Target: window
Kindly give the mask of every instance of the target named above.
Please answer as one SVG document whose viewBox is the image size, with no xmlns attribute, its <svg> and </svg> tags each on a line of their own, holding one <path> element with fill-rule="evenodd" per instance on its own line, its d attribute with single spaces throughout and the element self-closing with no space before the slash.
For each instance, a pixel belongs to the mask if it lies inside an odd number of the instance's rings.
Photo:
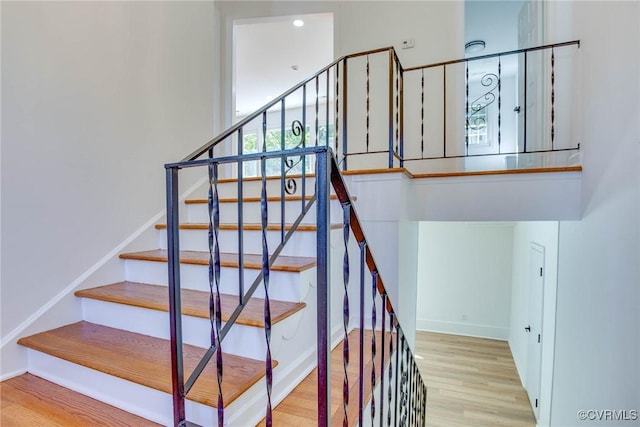
<svg viewBox="0 0 640 427">
<path fill-rule="evenodd" d="M 245 154 L 261 152 L 263 148 L 262 132 L 254 132 L 243 135 L 243 151 Z M 264 139 L 264 146 L 267 151 L 280 151 L 282 144 L 282 135 L 281 128 L 277 128 L 267 130 Z M 334 130 L 334 125 L 318 125 L 318 145 L 325 145 L 328 131 L 329 144 L 333 144 Z M 291 129 L 286 129 L 284 135 L 284 143 L 285 149 L 292 149 L 301 146 L 301 135 L 295 135 Z M 267 176 L 278 175 L 281 173 L 281 161 L 278 157 L 266 160 L 265 169 Z M 258 176 L 260 173 L 260 161 L 250 161 L 243 164 L 244 176 Z M 300 174 L 302 170 L 303 159 L 299 157 L 293 157 L 288 159 L 294 162 L 289 174 Z M 309 126 L 307 126 L 304 134 L 305 140 L 305 147 L 316 143 L 316 136 L 312 135 Z M 313 157 L 308 157 L 304 160 L 306 173 L 314 172 L 315 164 Z M 285 171 L 288 169 L 285 164 Z"/>
<path fill-rule="evenodd" d="M 467 140 L 469 146 L 489 146 L 487 121 L 488 119 L 487 110 L 488 105 L 480 104 L 475 104 L 470 106 L 467 118 Z"/>
</svg>

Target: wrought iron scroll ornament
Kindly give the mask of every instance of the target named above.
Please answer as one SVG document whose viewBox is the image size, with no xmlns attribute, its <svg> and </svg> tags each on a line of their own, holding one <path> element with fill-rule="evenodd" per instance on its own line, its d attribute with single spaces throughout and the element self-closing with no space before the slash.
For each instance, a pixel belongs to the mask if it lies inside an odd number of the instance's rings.
<svg viewBox="0 0 640 427">
<path fill-rule="evenodd" d="M 478 129 L 486 126 L 486 115 L 481 113 L 486 112 L 487 107 L 496 101 L 496 96 L 494 92 L 499 86 L 500 79 L 495 73 L 487 73 L 480 80 L 481 85 L 486 88 L 486 92 L 468 104 L 467 119 L 467 127 L 473 129 Z"/>
<path fill-rule="evenodd" d="M 300 148 L 305 146 L 305 130 L 303 124 L 298 120 L 294 120 L 291 125 L 292 134 L 297 137 L 299 136 L 300 140 L 296 146 L 291 148 Z M 285 178 L 289 172 L 303 161 L 303 156 L 299 156 L 297 159 L 289 157 L 285 157 L 284 161 L 286 169 L 285 172 Z M 297 193 L 297 184 L 294 178 L 288 177 L 290 178 L 286 178 L 285 187 L 285 192 L 290 195 Z"/>
</svg>

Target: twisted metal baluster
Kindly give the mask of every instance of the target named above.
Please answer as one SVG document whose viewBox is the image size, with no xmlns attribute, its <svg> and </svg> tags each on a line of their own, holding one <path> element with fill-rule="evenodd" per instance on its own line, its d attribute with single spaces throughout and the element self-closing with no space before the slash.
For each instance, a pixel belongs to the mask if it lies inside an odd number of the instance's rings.
<svg viewBox="0 0 640 427">
<path fill-rule="evenodd" d="M 280 191 L 280 243 L 284 242 L 285 232 L 285 192 L 289 194 L 288 188 L 285 185 L 286 175 L 292 166 L 293 161 L 289 164 L 289 160 L 286 156 L 280 157 L 280 164 L 281 174 L 280 178 L 281 182 Z M 281 151 L 285 151 L 285 122 L 286 116 L 285 111 L 286 107 L 285 98 L 283 98 L 281 102 L 280 146 Z"/>
<path fill-rule="evenodd" d="M 218 391 L 218 401 L 217 405 L 218 421 L 218 425 L 224 425 L 224 401 L 222 391 L 223 369 L 223 357 L 220 338 L 221 326 L 220 274 L 219 230 L 219 209 L 218 184 L 218 164 L 209 164 L 208 168 L 209 178 L 208 207 L 209 218 L 208 237 L 209 259 L 209 285 L 210 289 L 209 308 L 209 314 L 211 326 L 211 345 L 216 347 L 216 360 Z"/>
<path fill-rule="evenodd" d="M 395 328 L 396 350 L 395 386 L 394 415 L 394 424 L 399 426 L 399 414 L 400 406 L 401 382 L 400 378 L 401 376 L 401 372 L 400 365 L 401 367 L 400 352 L 400 333 L 399 324 L 396 322 L 394 326 Z"/>
<path fill-rule="evenodd" d="M 316 93 L 315 108 L 315 135 L 316 137 L 315 144 L 316 148 L 319 144 L 319 100 L 320 96 L 319 91 L 319 75 L 317 75 L 315 79 L 315 89 Z M 328 133 L 328 121 L 326 124 L 327 130 Z"/>
<path fill-rule="evenodd" d="M 244 227 L 243 182 L 243 163 L 241 159 L 237 164 L 237 185 L 238 207 L 237 217 L 238 223 L 238 293 L 239 305 L 244 305 L 244 248 L 243 231 Z M 237 144 L 238 155 L 243 155 L 243 129 L 242 127 L 238 129 Z"/>
<path fill-rule="evenodd" d="M 371 379 L 371 421 L 372 427 L 374 422 L 376 405 L 375 397 L 376 375 L 376 362 L 375 364 L 377 350 L 376 345 L 376 330 L 377 317 L 376 306 L 377 284 L 378 273 L 376 269 L 372 273 L 372 313 L 371 326 L 372 330 L 371 347 L 372 356 Z"/>
<path fill-rule="evenodd" d="M 424 93 L 425 95 L 424 86 L 424 69 L 422 69 L 421 72 L 421 158 L 424 159 L 424 127 L 425 129 L 424 122 Z"/>
<path fill-rule="evenodd" d="M 406 342 L 403 333 L 401 340 L 401 348 L 400 352 L 402 353 L 400 356 L 400 425 L 404 426 L 407 425 L 407 414 L 408 410 L 407 405 L 407 383 L 408 377 L 405 364 L 406 352 Z"/>
<path fill-rule="evenodd" d="M 498 56 L 498 153 L 501 154 L 501 58 L 502 57 Z"/>
<path fill-rule="evenodd" d="M 422 387 L 423 392 L 422 397 L 422 406 L 423 410 L 422 415 L 421 426 L 425 427 L 426 423 L 426 415 L 427 417 L 426 404 L 428 391 L 426 386 L 423 382 Z"/>
<path fill-rule="evenodd" d="M 412 426 L 413 416 L 413 402 L 414 398 L 413 393 L 413 367 L 411 355 L 407 347 L 407 350 L 407 404 L 407 424 Z"/>
<path fill-rule="evenodd" d="M 343 233 L 344 247 L 343 270 L 343 283 L 344 287 L 343 310 L 343 333 L 344 331 L 343 345 L 343 427 L 348 427 L 349 383 L 348 375 L 349 355 L 348 328 L 349 324 L 349 301 L 348 294 L 349 272 L 349 262 L 348 245 L 350 230 L 350 210 L 351 208 L 349 203 L 343 203 Z"/>
<path fill-rule="evenodd" d="M 336 157 L 338 156 L 339 150 L 338 152 L 339 142 L 339 103 L 340 99 L 339 98 L 340 89 L 339 80 L 339 64 L 336 64 L 335 79 L 335 112 L 334 141 L 334 147 L 335 151 L 334 152 Z"/>
<path fill-rule="evenodd" d="M 469 69 L 468 62 L 465 62 L 465 85 L 466 89 L 465 104 L 465 155 L 468 155 L 469 143 L 469 115 L 470 111 L 469 106 Z"/>
<path fill-rule="evenodd" d="M 359 398 L 358 402 L 359 406 L 358 417 L 358 425 L 363 425 L 364 390 L 364 372 L 365 356 L 364 352 L 365 338 L 365 317 L 364 313 L 365 305 L 365 273 L 366 251 L 366 241 L 359 242 L 360 254 L 359 297 L 359 341 L 359 353 L 358 378 Z"/>
<path fill-rule="evenodd" d="M 366 57 L 367 60 L 366 65 L 366 152 L 369 153 L 370 135 L 370 67 L 369 54 Z"/>
<path fill-rule="evenodd" d="M 262 180 L 261 199 L 261 223 L 262 245 L 262 269 L 264 290 L 265 294 L 264 303 L 264 320 L 266 347 L 266 358 L 265 362 L 266 380 L 267 399 L 266 418 L 266 426 L 272 426 L 272 404 L 271 400 L 273 375 L 272 372 L 272 361 L 270 344 L 271 342 L 271 317 L 269 293 L 269 277 L 270 273 L 269 260 L 269 254 L 267 240 L 268 208 L 267 200 L 266 177 L 265 166 L 266 160 L 264 156 L 261 160 L 262 171 L 261 176 Z"/>
<path fill-rule="evenodd" d="M 413 425 L 417 424 L 416 423 L 417 417 L 417 407 L 416 403 L 417 393 L 417 373 L 415 361 L 412 358 L 412 372 L 411 379 L 412 377 L 411 385 L 412 389 L 411 394 L 412 396 L 411 401 L 412 413 L 412 417 Z"/>
<path fill-rule="evenodd" d="M 551 149 L 554 150 L 555 128 L 555 51 L 552 47 L 551 52 Z"/>
<path fill-rule="evenodd" d="M 394 66 L 394 70 L 396 79 L 395 82 L 396 89 L 395 100 L 396 107 L 395 116 L 395 153 L 399 155 L 399 135 L 400 127 L 399 123 L 400 101 L 400 69 L 398 60 L 395 57 Z"/>
<path fill-rule="evenodd" d="M 389 330 L 391 335 L 389 341 L 389 356 L 388 379 L 388 387 L 387 400 L 388 404 L 387 423 L 387 427 L 391 427 L 392 415 L 392 408 L 393 388 L 392 384 L 393 376 L 393 341 L 394 319 L 394 313 L 392 310 L 389 314 Z"/>
<path fill-rule="evenodd" d="M 384 423 L 384 402 L 385 359 L 386 337 L 386 320 L 387 294 L 383 293 L 381 296 L 382 317 L 381 318 L 381 353 L 380 376 L 380 416 L 379 421 L 380 427 L 383 427 Z M 392 354 L 389 354 L 390 359 Z"/>
</svg>

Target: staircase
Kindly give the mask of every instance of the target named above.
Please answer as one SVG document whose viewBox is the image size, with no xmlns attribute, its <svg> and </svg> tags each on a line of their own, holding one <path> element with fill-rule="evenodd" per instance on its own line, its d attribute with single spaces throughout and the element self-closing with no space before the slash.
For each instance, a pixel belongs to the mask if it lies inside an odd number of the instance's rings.
<svg viewBox="0 0 640 427">
<path fill-rule="evenodd" d="M 74 294 L 82 301 L 83 321 L 20 339 L 19 343 L 29 349 L 29 372 L 140 416 L 165 425 L 172 425 L 171 380 L 171 362 L 167 273 L 166 224 L 157 224 L 159 248 L 121 255 L 125 281 L 78 291 Z M 271 343 L 273 374 L 273 407 L 285 398 L 315 367 L 315 305 L 315 270 L 316 266 L 315 217 L 310 213 L 305 218 L 271 269 L 270 279 Z M 222 381 L 226 424 L 232 426 L 256 425 L 265 417 L 265 369 L 264 290 L 260 290 L 247 303 L 223 343 L 224 374 Z M 208 234 L 207 199 L 196 197 L 185 202 L 187 221 L 180 226 L 182 302 L 185 376 L 191 373 L 211 343 Z M 224 194 L 236 192 L 236 180 L 220 181 L 221 294 L 222 322 L 227 322 L 238 303 L 239 274 L 237 200 Z M 259 181 L 246 180 L 243 199 L 246 214 L 243 219 L 244 283 L 252 282 L 261 268 L 261 227 L 255 214 L 259 211 Z M 217 425 L 218 388 L 217 369 L 214 357 L 187 396 L 186 413 L 190 422 L 205 426 Z M 275 248 L 282 232 L 282 223 L 277 212 L 283 202 L 285 206 L 285 220 L 299 207 L 302 197 L 269 197 L 269 211 L 275 213 L 267 229 L 269 247 Z M 275 193 L 280 180 L 269 180 L 269 193 Z M 313 424 L 316 413 L 312 412 L 309 422 Z"/>
</svg>

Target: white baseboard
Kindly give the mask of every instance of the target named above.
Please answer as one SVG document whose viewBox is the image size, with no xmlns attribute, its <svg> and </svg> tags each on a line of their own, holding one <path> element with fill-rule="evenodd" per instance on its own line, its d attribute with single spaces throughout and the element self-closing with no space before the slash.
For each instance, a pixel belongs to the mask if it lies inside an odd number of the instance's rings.
<svg viewBox="0 0 640 427">
<path fill-rule="evenodd" d="M 520 365 L 520 360 L 516 357 L 516 353 L 513 351 L 513 347 L 512 346 L 511 341 L 508 341 L 509 346 L 515 366 L 516 366 L 516 370 L 518 374 L 520 381 L 522 387 L 525 388 L 525 384 Z"/>
<path fill-rule="evenodd" d="M 417 319 L 416 324 L 416 330 L 451 334 L 493 339 L 507 341 L 509 337 L 510 329 L 506 327 L 499 327 L 468 323 L 443 321 L 424 319 Z"/>
<path fill-rule="evenodd" d="M 28 372 L 24 369 L 20 369 L 15 371 L 6 373 L 0 376 L 0 382 L 2 382 L 24 374 Z"/>
</svg>

